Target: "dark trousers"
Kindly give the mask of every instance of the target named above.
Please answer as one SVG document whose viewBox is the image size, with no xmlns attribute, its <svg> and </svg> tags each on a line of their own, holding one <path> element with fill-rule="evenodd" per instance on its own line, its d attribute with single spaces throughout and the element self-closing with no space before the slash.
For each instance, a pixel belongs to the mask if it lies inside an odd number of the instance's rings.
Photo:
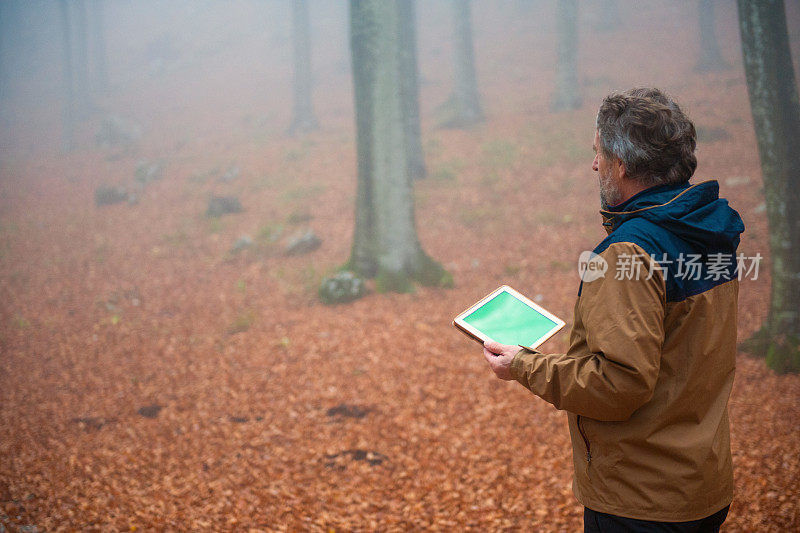
<svg viewBox="0 0 800 533">
<path fill-rule="evenodd" d="M 682 522 L 659 522 L 627 518 L 594 511 L 588 508 L 584 509 L 584 533 L 718 533 L 721 525 L 725 520 L 729 511 L 729 506 L 704 519 Z"/>
</svg>

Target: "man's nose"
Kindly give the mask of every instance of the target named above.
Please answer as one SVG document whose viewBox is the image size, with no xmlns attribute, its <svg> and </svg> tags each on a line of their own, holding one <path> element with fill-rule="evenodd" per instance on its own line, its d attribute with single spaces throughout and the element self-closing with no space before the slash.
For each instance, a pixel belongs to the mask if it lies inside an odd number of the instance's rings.
<svg viewBox="0 0 800 533">
<path fill-rule="evenodd" d="M 593 161 L 592 167 L 594 171 L 599 171 L 598 158 L 596 155 Z"/>
</svg>

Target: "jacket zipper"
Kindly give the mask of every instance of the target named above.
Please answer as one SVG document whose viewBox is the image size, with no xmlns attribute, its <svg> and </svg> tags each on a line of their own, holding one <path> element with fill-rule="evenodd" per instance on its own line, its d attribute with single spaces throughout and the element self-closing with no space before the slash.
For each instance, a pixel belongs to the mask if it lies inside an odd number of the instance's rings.
<svg viewBox="0 0 800 533">
<path fill-rule="evenodd" d="M 581 415 L 577 415 L 577 426 L 580 434 L 584 442 L 586 448 L 587 468 L 587 474 L 588 472 L 588 468 L 592 458 L 591 454 L 591 450 L 589 441 L 581 425 Z"/>
</svg>

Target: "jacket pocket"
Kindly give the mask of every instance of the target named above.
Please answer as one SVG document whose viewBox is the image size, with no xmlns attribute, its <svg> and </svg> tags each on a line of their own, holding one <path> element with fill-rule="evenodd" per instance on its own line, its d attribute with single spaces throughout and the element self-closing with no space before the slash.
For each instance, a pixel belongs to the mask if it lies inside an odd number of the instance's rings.
<svg viewBox="0 0 800 533">
<path fill-rule="evenodd" d="M 592 456 L 591 453 L 591 446 L 589 440 L 581 423 L 582 416 L 577 414 L 577 427 L 580 434 L 584 443 L 586 452 L 587 470 L 587 476 L 588 474 L 588 470 L 591 463 Z"/>
</svg>

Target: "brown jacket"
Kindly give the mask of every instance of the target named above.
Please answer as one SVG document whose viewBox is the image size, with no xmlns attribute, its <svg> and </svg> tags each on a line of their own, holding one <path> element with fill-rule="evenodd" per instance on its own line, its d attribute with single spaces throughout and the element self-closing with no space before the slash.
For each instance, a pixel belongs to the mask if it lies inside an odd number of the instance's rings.
<svg viewBox="0 0 800 533">
<path fill-rule="evenodd" d="M 631 206 L 630 200 L 621 211 L 603 212 L 611 235 L 596 250 L 609 267 L 603 278 L 583 282 L 575 306 L 569 348 L 566 354 L 544 354 L 524 348 L 517 354 L 510 369 L 515 379 L 535 394 L 568 413 L 575 471 L 573 490 L 579 502 L 593 510 L 632 518 L 661 521 L 690 521 L 708 516 L 731 504 L 733 489 L 727 404 L 734 378 L 738 284 L 733 266 L 723 278 L 709 270 L 701 271 L 704 280 L 673 280 L 677 267 L 662 267 L 685 249 L 699 250 L 696 242 L 675 238 L 674 230 L 657 225 L 658 213 L 647 213 L 654 220 L 638 220 L 642 212 L 662 208 L 693 188 L 660 190 L 661 195 L 645 194 Z M 619 265 L 630 265 L 632 256 L 636 258 L 638 279 Z"/>
</svg>

